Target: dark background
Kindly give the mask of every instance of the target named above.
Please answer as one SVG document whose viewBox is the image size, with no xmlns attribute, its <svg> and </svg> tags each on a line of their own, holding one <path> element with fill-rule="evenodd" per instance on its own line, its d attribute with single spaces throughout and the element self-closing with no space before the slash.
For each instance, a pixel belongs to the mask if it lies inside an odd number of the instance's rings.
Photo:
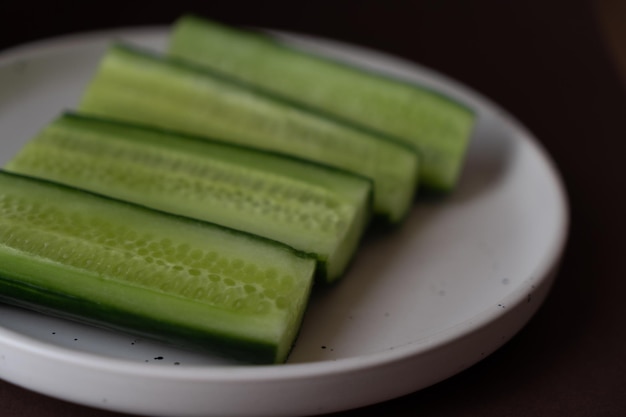
<svg viewBox="0 0 626 417">
<path fill-rule="evenodd" d="M 626 36 L 621 37 L 620 22 L 626 23 L 626 2 L 573 0 L 569 1 L 428 0 L 402 1 L 241 1 L 85 2 L 60 1 L 41 2 L 1 0 L 0 5 L 0 50 L 33 40 L 74 32 L 127 26 L 168 24 L 181 13 L 192 11 L 227 23 L 273 28 L 337 39 L 384 51 L 428 66 L 460 81 L 490 98 L 515 116 L 535 134 L 554 159 L 563 176 L 570 200 L 572 220 L 570 237 L 560 273 L 552 293 L 533 320 L 515 338 L 490 357 L 466 371 L 433 387 L 389 402 L 335 415 L 345 417 L 380 416 L 626 416 L 626 281 L 625 212 L 623 174 L 626 156 L 626 96 L 620 73 L 620 57 L 626 49 Z M 0 415 L 10 417 L 52 417 L 112 417 L 118 414 L 95 410 L 48 398 L 0 381 Z"/>
</svg>

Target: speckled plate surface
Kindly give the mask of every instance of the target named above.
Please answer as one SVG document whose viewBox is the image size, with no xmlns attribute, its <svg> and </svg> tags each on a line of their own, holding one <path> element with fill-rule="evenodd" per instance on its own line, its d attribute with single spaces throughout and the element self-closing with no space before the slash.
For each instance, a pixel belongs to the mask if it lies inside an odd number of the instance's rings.
<svg viewBox="0 0 626 417">
<path fill-rule="evenodd" d="M 513 336 L 539 308 L 549 290 L 567 233 L 568 213 L 562 183 L 549 158 L 528 131 L 506 113 L 475 92 L 424 68 L 370 51 L 318 39 L 275 34 L 287 41 L 431 86 L 476 108 L 478 119 L 460 186 L 448 199 L 418 202 L 405 225 L 398 230 L 367 239 L 350 272 L 336 287 L 314 296 L 297 344 L 287 364 L 274 366 L 244 366 L 126 335 L 89 327 L 0 304 L 0 378 L 45 394 L 94 407 L 153 416 L 289 416 L 319 414 L 363 406 L 413 392 L 458 373 L 491 353 Z M 62 111 L 73 107 L 108 43 L 115 38 L 154 48 L 163 48 L 167 33 L 163 27 L 76 35 L 42 42 L 4 52 L 0 57 L 0 163 L 5 163 L 36 131 Z"/>
</svg>

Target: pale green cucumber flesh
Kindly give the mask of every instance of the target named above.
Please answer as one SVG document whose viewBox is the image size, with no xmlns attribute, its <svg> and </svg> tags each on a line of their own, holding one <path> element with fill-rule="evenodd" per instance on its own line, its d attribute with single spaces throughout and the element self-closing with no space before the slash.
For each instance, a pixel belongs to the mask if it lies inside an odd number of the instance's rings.
<svg viewBox="0 0 626 417">
<path fill-rule="evenodd" d="M 297 335 L 311 289 L 316 261 L 283 244 L 215 225 L 161 212 L 54 183 L 0 171 L 0 298 L 5 301 L 111 327 L 118 328 L 208 350 L 221 350 L 250 362 L 267 363 L 284 362 Z"/>
<path fill-rule="evenodd" d="M 279 241 L 315 256 L 320 263 L 318 273 L 322 280 L 331 282 L 342 276 L 354 255 L 370 218 L 371 201 L 371 183 L 368 179 L 325 166 L 249 148 L 133 125 L 73 114 L 65 114 L 48 125 L 34 138 L 5 166 L 7 170 L 59 182 L 161 210 L 219 224 Z"/>
<path fill-rule="evenodd" d="M 456 184 L 474 123 L 474 113 L 467 107 L 429 89 L 341 63 L 277 42 L 261 33 L 241 30 L 191 15 L 181 17 L 174 25 L 170 38 L 169 51 L 170 55 L 226 72 L 246 81 L 350 121 L 403 139 L 420 150 L 422 158 L 420 183 L 431 189 L 449 190 Z"/>
<path fill-rule="evenodd" d="M 374 209 L 376 213 L 386 217 L 393 222 L 398 222 L 404 218 L 412 204 L 418 179 L 418 156 L 415 151 L 404 145 L 336 121 L 294 105 L 289 102 L 230 79 L 222 74 L 213 73 L 197 67 L 125 46 L 115 44 L 107 52 L 94 78 L 87 88 L 79 107 L 79 111 L 106 117 L 154 125 L 158 127 L 204 136 L 211 136 L 231 142 L 268 149 L 333 166 L 371 178 L 374 183 Z"/>
</svg>

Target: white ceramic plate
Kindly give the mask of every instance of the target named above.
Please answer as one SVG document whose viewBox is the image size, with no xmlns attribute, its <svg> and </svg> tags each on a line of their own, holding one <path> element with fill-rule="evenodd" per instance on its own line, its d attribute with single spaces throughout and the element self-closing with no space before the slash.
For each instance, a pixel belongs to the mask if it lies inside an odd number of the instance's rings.
<svg viewBox="0 0 626 417">
<path fill-rule="evenodd" d="M 563 186 L 549 158 L 529 132 L 498 107 L 463 86 L 419 66 L 358 48 L 312 38 L 278 35 L 287 41 L 428 85 L 453 96 L 478 110 L 478 121 L 459 188 L 447 200 L 417 203 L 405 226 L 387 236 L 370 239 L 358 255 L 352 271 L 336 288 L 314 297 L 297 344 L 288 364 L 273 366 L 242 366 L 148 341 L 0 305 L 0 378 L 45 394 L 94 407 L 155 416 L 288 416 L 320 414 L 363 406 L 413 392 L 455 374 L 484 358 L 512 337 L 536 311 L 549 291 L 566 236 L 568 216 Z M 6 162 L 35 132 L 63 110 L 73 107 L 110 39 L 122 39 L 153 48 L 163 48 L 167 34 L 164 27 L 88 34 L 61 38 L 14 49 L 0 56 L 0 163 Z"/>
</svg>

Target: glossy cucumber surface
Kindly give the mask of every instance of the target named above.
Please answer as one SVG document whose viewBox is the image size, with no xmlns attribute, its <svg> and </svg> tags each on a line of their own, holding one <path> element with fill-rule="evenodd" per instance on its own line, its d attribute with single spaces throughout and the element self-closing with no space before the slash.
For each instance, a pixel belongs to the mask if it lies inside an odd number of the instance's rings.
<svg viewBox="0 0 626 417">
<path fill-rule="evenodd" d="M 125 123 L 69 113 L 56 119 L 42 130 L 5 166 L 7 170 L 59 182 L 161 210 L 219 224 L 279 241 L 315 256 L 319 262 L 318 273 L 321 279 L 329 282 L 340 278 L 352 259 L 371 216 L 371 183 L 368 179 L 329 167 L 247 147 Z"/>
<path fill-rule="evenodd" d="M 237 78 L 279 94 L 303 105 L 307 105 L 355 124 L 389 134 L 404 141 L 419 150 L 422 159 L 420 183 L 428 189 L 448 191 L 456 184 L 462 166 L 467 145 L 474 126 L 474 113 L 469 108 L 439 93 L 415 84 L 395 79 L 305 52 L 277 41 L 262 33 L 242 30 L 192 15 L 185 15 L 175 22 L 170 38 L 169 55 L 231 74 Z"/>
<path fill-rule="evenodd" d="M 324 116 L 277 96 L 233 79 L 226 75 L 178 60 L 167 59 L 160 55 L 128 46 L 118 44 L 112 46 L 105 55 L 93 79 L 89 84 L 78 108 L 80 112 L 109 118 L 153 125 L 157 127 L 203 136 L 209 136 L 234 143 L 266 149 L 314 161 L 368 177 L 374 182 L 374 212 L 393 222 L 399 222 L 404 219 L 412 205 L 418 182 L 419 158 L 416 151 L 406 145 Z"/>
<path fill-rule="evenodd" d="M 281 243 L 212 224 L 153 210 L 55 183 L 0 171 L 0 300 L 59 315 L 153 337 L 186 346 L 219 352 L 252 363 L 279 363 L 285 360 L 298 333 L 312 285 L 316 260 Z"/>
</svg>

